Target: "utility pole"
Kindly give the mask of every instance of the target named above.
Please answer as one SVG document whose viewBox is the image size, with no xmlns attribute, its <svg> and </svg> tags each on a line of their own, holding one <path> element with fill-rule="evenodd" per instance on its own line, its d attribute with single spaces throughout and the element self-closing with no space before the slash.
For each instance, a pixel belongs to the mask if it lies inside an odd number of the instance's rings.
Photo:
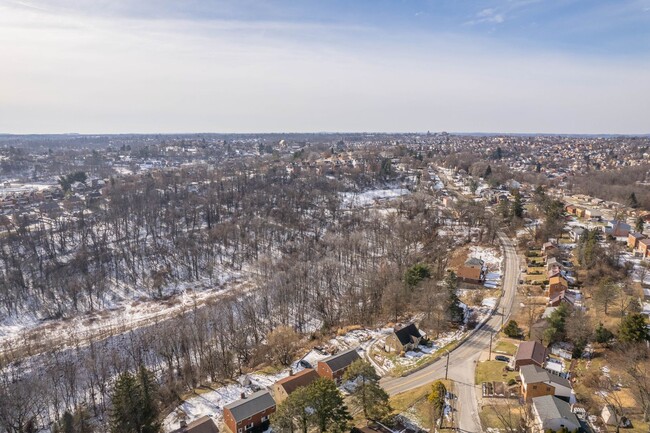
<svg viewBox="0 0 650 433">
<path fill-rule="evenodd" d="M 502 318 L 501 329 L 503 329 L 504 325 L 505 315 L 504 311 L 504 307 L 501 307 L 501 314 Z"/>
<path fill-rule="evenodd" d="M 448 370 L 449 364 L 450 352 L 445 349 L 445 350 L 447 353 L 446 367 L 445 372 L 445 380 L 449 379 L 448 378 Z"/>
<path fill-rule="evenodd" d="M 488 360 L 491 360 L 492 344 L 493 336 L 493 332 L 490 332 L 490 337 L 489 352 L 489 356 Z"/>
</svg>

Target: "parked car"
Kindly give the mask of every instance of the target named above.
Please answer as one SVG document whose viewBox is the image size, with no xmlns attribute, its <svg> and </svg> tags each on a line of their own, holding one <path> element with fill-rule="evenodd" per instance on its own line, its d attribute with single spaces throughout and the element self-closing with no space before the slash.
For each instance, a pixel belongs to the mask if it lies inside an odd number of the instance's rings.
<svg viewBox="0 0 650 433">
<path fill-rule="evenodd" d="M 495 360 L 504 362 L 508 362 L 511 360 L 507 357 L 502 355 L 497 355 L 496 357 L 495 355 Z"/>
</svg>

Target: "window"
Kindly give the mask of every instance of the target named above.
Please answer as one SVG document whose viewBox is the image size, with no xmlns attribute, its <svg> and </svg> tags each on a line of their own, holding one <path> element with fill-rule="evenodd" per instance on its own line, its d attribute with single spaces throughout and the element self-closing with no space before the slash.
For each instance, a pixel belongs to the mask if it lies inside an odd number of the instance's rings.
<svg viewBox="0 0 650 433">
<path fill-rule="evenodd" d="M 242 427 L 241 429 L 240 427 L 238 430 L 238 433 L 242 433 L 243 431 Z"/>
<path fill-rule="evenodd" d="M 269 418 L 269 417 L 267 414 L 265 417 L 264 415 L 261 419 L 262 422 L 264 422 L 268 420 Z"/>
<path fill-rule="evenodd" d="M 250 424 L 246 425 L 245 429 L 248 430 L 252 429 L 254 426 L 255 425 L 251 422 Z"/>
<path fill-rule="evenodd" d="M 537 386 L 535 385 L 533 385 L 533 389 L 537 389 Z"/>
</svg>

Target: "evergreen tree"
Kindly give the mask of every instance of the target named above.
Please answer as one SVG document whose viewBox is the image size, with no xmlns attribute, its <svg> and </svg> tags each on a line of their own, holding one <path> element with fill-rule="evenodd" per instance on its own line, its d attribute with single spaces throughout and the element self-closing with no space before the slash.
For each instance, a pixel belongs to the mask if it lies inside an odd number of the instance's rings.
<svg viewBox="0 0 650 433">
<path fill-rule="evenodd" d="M 515 191 L 514 195 L 514 199 L 512 203 L 512 209 L 511 213 L 514 217 L 519 218 L 523 218 L 523 214 L 524 210 L 521 199 L 521 195 L 519 191 Z"/>
<path fill-rule="evenodd" d="M 541 163 L 539 162 L 536 163 L 535 171 L 538 173 L 542 172 L 541 171 Z"/>
<path fill-rule="evenodd" d="M 639 343 L 645 341 L 650 341 L 650 336 L 645 318 L 642 314 L 636 313 L 624 316 L 620 324 L 618 337 L 620 341 L 628 343 Z"/>
<path fill-rule="evenodd" d="M 448 295 L 447 302 L 447 307 L 448 317 L 450 321 L 458 323 L 464 321 L 464 310 L 461 306 L 460 300 L 457 295 L 458 282 L 456 274 L 452 271 L 453 272 L 449 272 L 445 279 L 445 287 L 447 291 Z"/>
<path fill-rule="evenodd" d="M 413 288 L 419 284 L 423 280 L 430 277 L 431 273 L 429 268 L 426 264 L 418 263 L 407 269 L 404 276 L 404 280 L 408 288 Z"/>
<path fill-rule="evenodd" d="M 492 170 L 490 165 L 488 165 L 484 173 L 483 177 L 486 179 L 492 174 Z"/>
<path fill-rule="evenodd" d="M 335 384 L 332 380 L 325 378 L 319 378 L 308 387 L 309 393 L 309 407 L 312 409 L 314 422 L 320 433 L 324 433 L 329 430 L 345 431 L 348 427 L 349 423 L 352 419 L 345 404 L 342 396 Z"/>
<path fill-rule="evenodd" d="M 381 420 L 387 416 L 392 411 L 388 402 L 388 395 L 379 385 L 379 377 L 374 368 L 369 362 L 362 360 L 356 360 L 348 368 L 344 376 L 344 381 L 354 382 L 354 389 L 351 393 L 352 398 L 358 406 L 363 409 L 364 417 L 369 420 Z"/>
<path fill-rule="evenodd" d="M 638 217 L 636 220 L 635 225 L 635 229 L 638 233 L 642 233 L 644 229 L 644 221 L 643 217 Z"/>
<path fill-rule="evenodd" d="M 159 433 L 160 425 L 157 421 L 159 412 L 157 404 L 157 393 L 155 381 L 151 373 L 141 366 L 136 375 L 126 372 L 118 376 L 113 393 L 111 419 L 111 433 Z"/>
<path fill-rule="evenodd" d="M 522 334 L 522 330 L 519 327 L 517 322 L 513 320 L 509 320 L 505 327 L 503 329 L 504 334 L 509 337 L 512 338 L 520 338 Z"/>
<path fill-rule="evenodd" d="M 607 344 L 612 340 L 614 336 L 612 332 L 605 328 L 602 323 L 601 324 L 600 322 L 595 331 L 595 341 L 600 344 Z"/>
<path fill-rule="evenodd" d="M 307 433 L 312 423 L 312 411 L 310 407 L 310 399 L 311 395 L 309 387 L 299 387 L 286 398 L 277 408 L 277 410 L 273 416 L 273 424 L 274 430 L 279 430 L 284 432 L 295 433 L 296 426 L 301 433 Z"/>
<path fill-rule="evenodd" d="M 628 204 L 631 208 L 635 209 L 639 207 L 639 204 L 635 193 L 633 192 L 632 192 L 629 197 L 628 200 Z"/>
</svg>

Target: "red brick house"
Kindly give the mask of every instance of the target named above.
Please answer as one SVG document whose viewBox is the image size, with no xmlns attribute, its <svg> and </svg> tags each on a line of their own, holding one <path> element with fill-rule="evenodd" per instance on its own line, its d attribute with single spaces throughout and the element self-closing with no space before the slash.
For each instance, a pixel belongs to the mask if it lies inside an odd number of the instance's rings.
<svg viewBox="0 0 650 433">
<path fill-rule="evenodd" d="M 319 361 L 317 365 L 317 371 L 319 376 L 328 378 L 337 381 L 341 380 L 342 377 L 348 367 L 355 361 L 361 359 L 356 350 L 357 349 L 349 349 Z"/>
<path fill-rule="evenodd" d="M 241 399 L 234 402 L 224 407 L 224 423 L 232 433 L 244 433 L 257 428 L 264 428 L 269 425 L 270 415 L 276 411 L 276 403 L 271 395 L 268 391 L 264 390 L 253 393 L 247 397 L 243 394 Z"/>
<path fill-rule="evenodd" d="M 487 269 L 484 262 L 477 258 L 469 258 L 458 270 L 457 275 L 459 280 L 467 283 L 476 284 L 481 284 L 484 282 Z"/>
</svg>

